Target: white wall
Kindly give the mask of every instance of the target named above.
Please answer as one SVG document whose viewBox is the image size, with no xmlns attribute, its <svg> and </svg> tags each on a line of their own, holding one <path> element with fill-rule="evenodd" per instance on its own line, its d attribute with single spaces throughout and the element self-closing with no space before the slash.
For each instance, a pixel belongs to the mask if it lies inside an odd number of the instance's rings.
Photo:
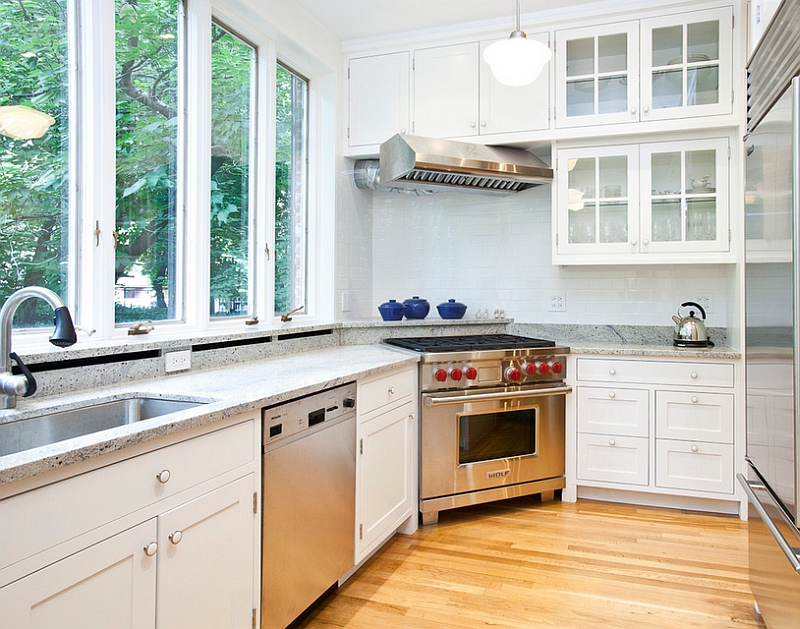
<svg viewBox="0 0 800 629">
<path fill-rule="evenodd" d="M 590 324 L 673 325 L 670 317 L 681 303 L 701 294 L 713 296 L 713 313 L 708 316 L 709 326 L 727 327 L 727 307 L 735 265 L 552 266 L 551 261 L 551 219 L 550 186 L 544 186 L 509 197 L 446 193 L 422 197 L 383 192 L 351 191 L 359 205 L 372 196 L 372 301 L 366 309 L 343 314 L 343 319 L 349 316 L 377 316 L 376 306 L 391 298 L 401 301 L 416 294 L 431 301 L 432 306 L 452 297 L 469 305 L 468 316 L 474 316 L 477 309 L 504 309 L 506 315 L 522 322 Z M 566 293 L 566 312 L 552 312 L 548 309 L 551 293 Z M 364 263 L 369 257 L 360 252 Z"/>
</svg>

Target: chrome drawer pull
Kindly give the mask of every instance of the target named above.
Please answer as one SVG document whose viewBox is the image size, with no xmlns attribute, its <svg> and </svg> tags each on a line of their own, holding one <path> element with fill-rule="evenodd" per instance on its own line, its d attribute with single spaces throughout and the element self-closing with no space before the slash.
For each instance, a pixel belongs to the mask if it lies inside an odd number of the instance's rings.
<svg viewBox="0 0 800 629">
<path fill-rule="evenodd" d="M 165 469 L 158 473 L 156 476 L 157 479 L 160 483 L 165 484 L 170 480 L 171 474 L 169 470 Z"/>
<path fill-rule="evenodd" d="M 178 530 L 169 535 L 168 537 L 171 543 L 175 545 L 179 544 L 181 542 L 182 538 L 182 531 Z"/>
<path fill-rule="evenodd" d="M 146 556 L 151 557 L 155 555 L 158 549 L 158 546 L 156 542 L 152 542 L 147 545 L 143 549 Z"/>
</svg>

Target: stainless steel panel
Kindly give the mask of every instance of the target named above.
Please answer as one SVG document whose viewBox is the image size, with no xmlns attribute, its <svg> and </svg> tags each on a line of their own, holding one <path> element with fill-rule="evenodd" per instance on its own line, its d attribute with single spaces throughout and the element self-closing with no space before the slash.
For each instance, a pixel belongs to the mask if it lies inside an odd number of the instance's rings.
<svg viewBox="0 0 800 629">
<path fill-rule="evenodd" d="M 769 629 L 797 629 L 800 625 L 800 559 L 798 555 L 800 544 L 800 533 L 788 519 L 783 510 L 774 500 L 769 492 L 760 481 L 747 481 L 739 474 L 739 479 L 748 494 L 749 504 L 749 548 L 750 586 L 764 621 Z"/>
<path fill-rule="evenodd" d="M 290 440 L 264 454 L 263 463 L 262 616 L 262 629 L 283 629 L 338 580 L 354 563 L 355 465 L 356 428 L 354 413 L 346 417 L 296 440 Z"/>
</svg>

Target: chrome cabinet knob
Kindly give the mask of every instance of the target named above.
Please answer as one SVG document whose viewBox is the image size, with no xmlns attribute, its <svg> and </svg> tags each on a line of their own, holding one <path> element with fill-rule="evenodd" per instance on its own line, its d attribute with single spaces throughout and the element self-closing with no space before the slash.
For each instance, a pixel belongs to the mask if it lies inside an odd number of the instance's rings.
<svg viewBox="0 0 800 629">
<path fill-rule="evenodd" d="M 645 246 L 647 246 L 649 245 L 649 241 L 648 239 L 644 239 L 642 244 Z"/>
<path fill-rule="evenodd" d="M 395 393 L 395 388 L 396 387 L 392 386 L 388 389 L 388 393 L 391 395 L 394 395 Z"/>
<path fill-rule="evenodd" d="M 146 556 L 151 557 L 155 555 L 158 549 L 158 546 L 156 542 L 151 542 L 143 548 L 144 552 Z"/>
<path fill-rule="evenodd" d="M 165 469 L 158 473 L 156 476 L 157 479 L 160 483 L 165 484 L 170 480 L 171 474 L 169 470 Z"/>
<path fill-rule="evenodd" d="M 630 113 L 632 114 L 636 114 L 637 112 L 637 108 L 635 107 L 631 107 L 630 109 Z"/>
<path fill-rule="evenodd" d="M 643 111 L 644 113 L 648 113 L 650 109 L 649 106 L 645 105 L 644 107 L 643 105 Z"/>
<path fill-rule="evenodd" d="M 699 450 L 698 446 L 694 445 L 691 447 L 691 451 L 694 453 L 697 453 Z"/>
<path fill-rule="evenodd" d="M 691 374 L 691 378 L 693 379 L 697 379 L 698 377 L 698 376 L 697 372 L 692 372 Z"/>
<path fill-rule="evenodd" d="M 692 403 L 698 403 L 699 399 L 695 396 L 694 395 L 691 399 Z"/>
<path fill-rule="evenodd" d="M 179 544 L 182 539 L 182 531 L 178 530 L 169 535 L 168 537 L 171 543 L 175 545 Z"/>
<path fill-rule="evenodd" d="M 637 241 L 635 240 L 631 240 L 631 246 L 635 246 L 637 245 Z"/>
<path fill-rule="evenodd" d="M 609 438 L 608 443 L 611 446 L 615 446 L 616 444 L 615 440 L 614 439 L 610 439 Z"/>
<path fill-rule="evenodd" d="M 471 128 L 475 128 L 477 126 L 475 122 L 471 122 L 470 125 Z"/>
<path fill-rule="evenodd" d="M 616 374 L 616 370 L 614 368 L 610 368 L 612 369 L 609 369 L 609 374 L 613 376 L 614 375 Z"/>
<path fill-rule="evenodd" d="M 614 391 L 610 391 L 608 395 L 609 395 L 610 398 L 615 398 L 616 395 Z"/>
</svg>

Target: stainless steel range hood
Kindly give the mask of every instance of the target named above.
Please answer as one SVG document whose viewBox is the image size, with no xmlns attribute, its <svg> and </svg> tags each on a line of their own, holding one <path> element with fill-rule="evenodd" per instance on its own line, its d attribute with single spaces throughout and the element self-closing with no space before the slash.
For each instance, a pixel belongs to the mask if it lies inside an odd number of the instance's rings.
<svg viewBox="0 0 800 629">
<path fill-rule="evenodd" d="M 470 143 L 398 134 L 382 144 L 380 150 L 379 170 L 375 160 L 359 160 L 355 166 L 354 179 L 359 188 L 383 190 L 409 190 L 424 194 L 440 190 L 447 190 L 506 195 L 523 191 L 536 186 L 552 182 L 554 172 L 543 161 L 525 150 L 506 147 L 493 147 Z"/>
</svg>

